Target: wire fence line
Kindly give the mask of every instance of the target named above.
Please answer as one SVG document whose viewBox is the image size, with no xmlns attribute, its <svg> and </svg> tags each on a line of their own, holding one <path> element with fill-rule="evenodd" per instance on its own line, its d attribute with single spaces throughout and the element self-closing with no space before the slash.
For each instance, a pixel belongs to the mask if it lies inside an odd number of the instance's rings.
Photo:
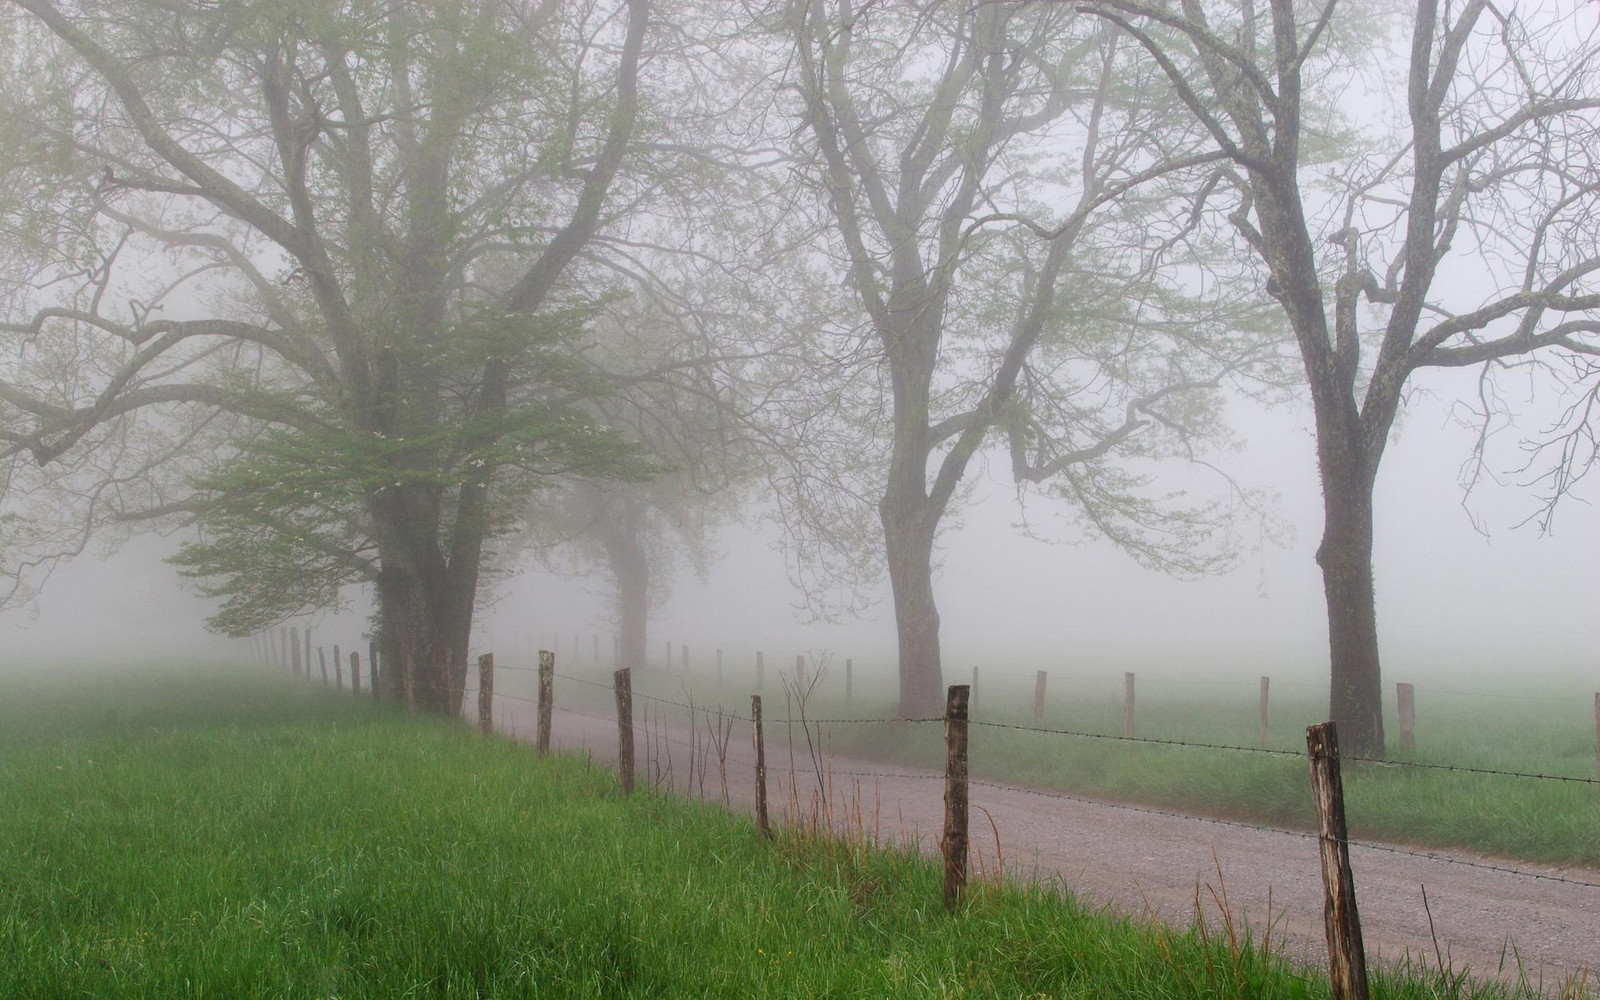
<svg viewBox="0 0 1600 1000">
<path fill-rule="evenodd" d="M 1323 839 L 1318 833 L 1109 800 L 979 778 L 967 779 L 972 786 L 1189 822 L 1194 822 L 1310 841 Z M 1429 851 L 1421 851 L 1355 838 L 1334 838 L 1345 846 L 1511 876 L 1587 888 L 1600 888 L 1598 882 Z M 1064 737 L 1099 739 L 1128 743 L 1305 758 L 1305 754 L 1288 750 L 1086 732 L 971 720 L 970 725 Z M 1388 760 L 1359 755 L 1339 755 L 1340 760 L 1486 775 L 1595 784 L 1597 779 L 1423 762 Z M 942 773 L 908 768 L 891 772 L 829 767 L 825 770 L 827 777 L 885 780 L 943 780 Z M 655 704 L 684 710 L 729 722 L 753 722 L 749 717 L 710 706 L 633 692 L 634 697 Z M 811 719 L 791 716 L 787 719 L 773 718 L 770 722 L 807 726 L 851 724 L 925 724 L 946 721 L 942 718 Z M 682 739 L 660 731 L 650 739 L 695 751 L 710 751 L 716 745 L 709 735 L 706 743 Z M 557 712 L 615 725 L 616 719 L 563 706 L 553 706 Z M 554 674 L 560 679 L 615 693 L 615 685 L 565 674 Z M 755 761 L 727 753 L 725 744 L 718 758 L 720 768 L 732 764 L 754 767 Z M 496 697 L 537 705 L 537 699 L 497 693 Z"/>
</svg>

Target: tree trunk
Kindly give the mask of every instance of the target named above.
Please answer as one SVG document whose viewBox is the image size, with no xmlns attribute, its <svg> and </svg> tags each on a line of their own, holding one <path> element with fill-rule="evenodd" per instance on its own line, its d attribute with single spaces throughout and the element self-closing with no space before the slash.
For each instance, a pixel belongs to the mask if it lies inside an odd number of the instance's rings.
<svg viewBox="0 0 1600 1000">
<path fill-rule="evenodd" d="M 636 672 L 646 667 L 647 627 L 649 604 L 650 564 L 648 555 L 639 537 L 636 513 L 631 508 L 627 516 L 618 520 L 615 529 L 607 533 L 604 541 L 609 567 L 615 576 L 619 622 L 621 667 L 631 668 Z"/>
<path fill-rule="evenodd" d="M 1316 557 L 1323 574 L 1329 626 L 1330 664 L 1330 715 L 1347 750 L 1363 755 L 1381 757 L 1385 752 L 1382 706 L 1382 689 L 1376 620 L 1373 568 L 1373 522 L 1372 479 L 1359 469 L 1331 468 L 1325 463 L 1323 470 L 1325 529 Z"/>
<path fill-rule="evenodd" d="M 932 554 L 935 520 L 920 508 L 927 506 L 920 497 L 896 503 L 891 488 L 880 505 L 898 637 L 899 699 L 898 715 L 902 718 L 933 718 L 941 715 L 944 700 L 939 634 L 940 621 L 932 585 Z"/>
</svg>

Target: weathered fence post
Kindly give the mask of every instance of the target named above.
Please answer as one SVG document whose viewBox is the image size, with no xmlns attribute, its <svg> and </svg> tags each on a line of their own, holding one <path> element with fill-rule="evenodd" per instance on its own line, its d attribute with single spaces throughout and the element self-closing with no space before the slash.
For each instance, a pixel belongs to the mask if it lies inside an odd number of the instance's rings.
<svg viewBox="0 0 1600 1000">
<path fill-rule="evenodd" d="M 1124 709 L 1123 736 L 1132 739 L 1135 735 L 1135 673 L 1128 670 L 1125 674 Z"/>
<path fill-rule="evenodd" d="M 762 696 L 755 693 L 752 697 L 752 737 L 755 755 L 756 799 L 756 816 L 758 829 L 762 836 L 770 838 L 772 834 L 768 811 L 764 737 L 762 714 Z"/>
<path fill-rule="evenodd" d="M 296 677 L 300 676 L 302 672 L 302 661 L 298 627 L 291 627 L 289 641 L 291 669 Z M 309 677 L 309 663 L 305 672 Z"/>
<path fill-rule="evenodd" d="M 1403 750 L 1415 749 L 1415 719 L 1414 686 L 1409 683 L 1397 683 L 1397 711 L 1400 729 L 1400 745 Z"/>
<path fill-rule="evenodd" d="M 1268 740 L 1268 715 L 1269 693 L 1269 677 L 1264 675 L 1260 677 L 1259 696 L 1259 731 L 1258 742 L 1260 747 L 1266 747 Z"/>
<path fill-rule="evenodd" d="M 756 686 L 759 691 L 764 690 L 764 675 L 765 669 L 764 656 L 764 652 L 758 651 L 756 655 Z"/>
<path fill-rule="evenodd" d="M 1044 718 L 1047 678 L 1047 671 L 1039 670 L 1036 675 L 1036 682 L 1034 696 L 1034 719 L 1036 723 L 1042 723 Z"/>
<path fill-rule="evenodd" d="M 326 685 L 328 681 L 328 674 L 326 657 L 324 648 L 319 645 L 316 649 L 319 666 L 322 678 Z"/>
<path fill-rule="evenodd" d="M 619 732 L 619 769 L 622 788 L 625 793 L 631 793 L 634 789 L 634 737 L 632 721 L 631 686 L 631 668 L 624 667 L 614 672 L 614 684 Z"/>
<path fill-rule="evenodd" d="M 335 671 L 335 686 L 339 688 L 343 686 L 342 674 L 343 668 L 343 660 L 341 656 L 340 647 L 336 642 L 333 646 L 333 659 Z"/>
<path fill-rule="evenodd" d="M 553 704 L 553 685 L 555 658 L 554 651 L 540 649 L 538 659 L 537 729 L 536 748 L 540 753 L 547 753 L 550 745 Z"/>
<path fill-rule="evenodd" d="M 948 688 L 945 728 L 947 755 L 946 768 L 944 830 L 941 846 L 944 864 L 943 901 L 947 910 L 955 908 L 965 887 L 968 845 L 968 727 L 970 688 L 965 685 L 953 685 Z"/>
<path fill-rule="evenodd" d="M 361 691 L 361 687 L 359 665 L 359 652 L 352 650 L 349 656 L 349 661 L 351 681 L 351 688 L 353 696 L 359 697 Z"/>
<path fill-rule="evenodd" d="M 1368 992 L 1364 952 L 1349 857 L 1336 729 L 1332 721 L 1309 727 L 1307 734 L 1312 791 L 1318 826 L 1321 868 L 1325 894 L 1325 926 L 1328 945 L 1331 993 L 1333 1000 L 1367 1000 Z"/>
<path fill-rule="evenodd" d="M 847 704 L 851 702 L 853 697 L 853 659 L 847 658 L 845 664 L 845 697 Z"/>
<path fill-rule="evenodd" d="M 380 660 L 377 649 L 376 642 L 370 642 L 369 647 L 368 666 L 369 686 L 374 700 L 379 699 Z"/>
<path fill-rule="evenodd" d="M 478 711 L 480 732 L 484 735 L 489 735 L 493 729 L 493 713 L 494 654 L 492 652 L 481 654 L 478 658 L 479 686 Z"/>
</svg>

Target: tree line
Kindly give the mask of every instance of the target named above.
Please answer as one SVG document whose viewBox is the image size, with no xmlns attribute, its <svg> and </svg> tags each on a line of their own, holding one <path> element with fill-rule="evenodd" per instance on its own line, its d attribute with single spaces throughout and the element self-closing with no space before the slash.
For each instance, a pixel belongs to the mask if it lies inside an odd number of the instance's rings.
<svg viewBox="0 0 1600 1000">
<path fill-rule="evenodd" d="M 616 580 L 624 659 L 643 664 L 647 612 L 676 559 L 705 565 L 717 524 L 755 509 L 781 526 L 792 580 L 818 611 L 847 610 L 865 582 L 888 575 L 898 639 L 901 714 L 933 715 L 943 698 L 934 566 L 939 536 L 984 455 L 1145 565 L 1192 576 L 1230 567 L 1241 520 L 1271 515 L 1260 496 L 1225 479 L 1217 501 L 1164 486 L 1165 463 L 1212 467 L 1229 397 L 1310 401 L 1325 511 L 1318 558 L 1328 603 L 1331 716 L 1356 752 L 1384 751 L 1373 557 L 1373 486 L 1414 372 L 1439 367 L 1538 373 L 1541 389 L 1567 401 L 1564 421 L 1543 439 L 1546 511 L 1592 466 L 1600 346 L 1597 25 L 1583 3 L 1503 10 L 1482 0 L 1401 10 L 1358 1 L 988 2 L 965 0 L 295 0 L 6 0 L 0 37 L 0 297 L 7 359 L 0 363 L 0 562 L 20 602 L 57 561 L 137 529 L 183 531 L 178 566 L 221 603 L 212 627 L 241 636 L 370 588 L 387 695 L 433 712 L 458 711 L 477 594 L 528 550 L 566 546 L 605 563 Z M 1489 390 L 1478 399 L 1486 427 L 1501 417 Z"/>
</svg>

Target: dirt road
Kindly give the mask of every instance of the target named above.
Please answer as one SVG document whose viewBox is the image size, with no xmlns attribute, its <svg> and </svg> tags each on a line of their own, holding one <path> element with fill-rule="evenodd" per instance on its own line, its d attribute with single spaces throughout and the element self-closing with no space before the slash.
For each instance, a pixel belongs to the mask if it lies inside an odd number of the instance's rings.
<svg viewBox="0 0 1600 1000">
<path fill-rule="evenodd" d="M 1225 888 L 1232 912 L 1247 919 L 1259 941 L 1270 915 L 1273 939 L 1295 960 L 1318 964 L 1325 954 L 1320 873 L 1316 841 L 1299 832 L 1262 830 L 980 783 L 971 789 L 974 870 L 993 870 L 998 855 L 1009 870 L 1025 876 L 1057 877 L 1079 897 L 1182 924 L 1194 920 L 1197 886 L 1208 921 L 1218 916 L 1212 892 Z M 1455 853 L 1456 862 L 1503 866 L 1571 881 L 1556 881 L 1354 846 L 1351 855 L 1368 959 L 1394 962 L 1406 956 L 1487 977 L 1524 975 L 1554 992 L 1581 969 L 1600 969 L 1600 869 L 1562 869 Z M 851 814 L 885 839 L 914 840 L 933 851 L 942 823 L 942 775 L 832 755 L 824 765 L 836 816 Z M 640 779 L 672 784 L 680 792 L 722 801 L 722 775 L 704 729 L 697 735 L 650 717 L 636 722 Z M 775 815 L 783 803 L 809 804 L 817 800 L 818 774 L 803 746 L 795 749 L 793 772 L 781 726 L 768 725 L 769 782 Z M 618 735 L 613 718 L 558 710 L 553 727 L 555 748 L 614 762 Z M 749 809 L 753 802 L 753 759 L 748 724 L 736 723 L 726 752 L 727 796 L 731 805 Z M 530 738 L 537 722 L 531 703 L 497 699 L 497 727 Z"/>
</svg>

